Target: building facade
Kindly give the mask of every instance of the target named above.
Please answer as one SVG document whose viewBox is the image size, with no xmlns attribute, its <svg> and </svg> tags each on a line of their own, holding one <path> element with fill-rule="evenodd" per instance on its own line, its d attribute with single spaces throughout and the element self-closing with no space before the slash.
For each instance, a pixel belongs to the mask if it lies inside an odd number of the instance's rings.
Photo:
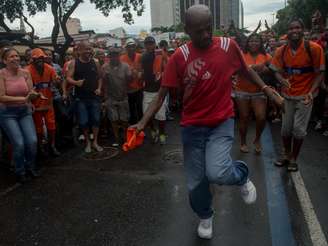
<svg viewBox="0 0 328 246">
<path fill-rule="evenodd" d="M 70 35 L 75 35 L 79 34 L 82 29 L 80 19 L 76 18 L 69 18 L 66 24 L 67 30 Z M 60 29 L 59 36 L 63 36 L 63 33 L 61 27 Z"/>
<path fill-rule="evenodd" d="M 151 0 L 150 3 L 152 28 L 157 27 L 171 27 L 171 26 L 179 24 L 181 19 L 180 16 L 180 7 L 179 0 Z"/>
<path fill-rule="evenodd" d="M 213 25 L 214 29 L 218 29 L 221 27 L 225 27 L 230 24 L 233 19 L 236 26 L 243 29 L 244 23 L 243 5 L 241 0 L 151 0 L 151 11 L 152 27 L 162 27 L 160 26 L 168 27 L 179 24 L 184 22 L 184 16 L 187 9 L 191 6 L 197 4 L 203 4 L 207 5 L 210 9 L 213 17 Z"/>
<path fill-rule="evenodd" d="M 242 28 L 244 27 L 244 13 L 243 4 L 241 0 L 220 0 L 221 4 L 220 14 L 220 21 L 221 27 L 228 27 L 231 23 L 232 20 L 237 28 Z"/>
<path fill-rule="evenodd" d="M 209 7 L 213 17 L 213 25 L 214 29 L 218 29 L 220 26 L 220 3 L 221 5 L 220 0 L 180 0 L 180 16 L 181 16 L 180 20 L 184 23 L 184 18 L 183 18 L 187 9 L 193 5 L 198 4 L 204 4 L 208 6 Z"/>
</svg>

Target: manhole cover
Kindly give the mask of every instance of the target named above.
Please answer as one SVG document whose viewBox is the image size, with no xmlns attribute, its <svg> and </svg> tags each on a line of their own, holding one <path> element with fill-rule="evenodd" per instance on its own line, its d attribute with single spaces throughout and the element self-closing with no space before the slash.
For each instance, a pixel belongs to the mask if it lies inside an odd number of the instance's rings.
<svg viewBox="0 0 328 246">
<path fill-rule="evenodd" d="M 183 153 L 181 149 L 176 149 L 178 150 L 173 150 L 169 151 L 164 154 L 163 158 L 166 164 L 173 165 L 182 165 L 183 163 Z"/>
<path fill-rule="evenodd" d="M 119 149 L 111 147 L 104 147 L 104 149 L 102 152 L 98 152 L 94 151 L 94 152 L 88 154 L 84 154 L 82 157 L 83 159 L 92 161 L 96 161 L 107 160 L 112 158 L 118 155 L 119 153 Z"/>
</svg>

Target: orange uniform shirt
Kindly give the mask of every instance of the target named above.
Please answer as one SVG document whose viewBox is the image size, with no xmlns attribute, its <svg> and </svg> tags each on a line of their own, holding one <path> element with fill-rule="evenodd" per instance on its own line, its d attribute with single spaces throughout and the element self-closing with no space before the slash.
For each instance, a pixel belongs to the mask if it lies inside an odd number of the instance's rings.
<svg viewBox="0 0 328 246">
<path fill-rule="evenodd" d="M 120 57 L 121 62 L 128 64 L 131 70 L 135 70 L 140 71 L 141 67 L 141 54 L 137 53 L 136 52 L 134 60 L 131 60 L 127 53 L 125 54 Z M 138 90 L 142 88 L 143 88 L 143 84 L 140 80 L 139 78 L 133 78 L 133 81 L 130 83 L 129 84 L 130 89 L 134 90 Z"/>
<path fill-rule="evenodd" d="M 242 75 L 239 75 L 235 90 L 238 91 L 250 93 L 257 93 L 261 92 L 261 91 L 260 87 L 255 84 L 251 82 L 246 78 Z M 249 53 L 247 53 L 243 55 L 247 65 L 249 66 L 254 65 L 263 64 L 271 61 L 272 57 L 268 54 L 264 55 L 265 54 L 258 54 L 255 58 Z"/>
<path fill-rule="evenodd" d="M 51 90 L 52 84 L 53 82 L 56 78 L 56 73 L 54 68 L 47 64 L 44 64 L 44 70 L 42 75 L 39 74 L 35 68 L 33 64 L 31 64 L 26 67 L 26 68 L 31 74 L 32 80 L 35 91 L 42 93 L 44 96 L 48 98 L 47 100 L 39 98 L 33 101 L 34 107 L 38 108 L 46 106 L 51 106 L 52 104 L 52 100 L 53 94 Z"/>
<path fill-rule="evenodd" d="M 288 44 L 288 47 L 283 46 L 277 49 L 274 57 L 270 66 L 275 70 L 282 73 L 285 78 L 288 79 L 290 84 L 291 84 L 291 88 L 283 88 L 282 93 L 287 96 L 292 97 L 304 96 L 309 93 L 313 85 L 314 80 L 318 72 L 325 70 L 325 61 L 323 49 L 322 50 L 321 46 L 313 42 L 309 42 L 309 44 L 312 56 L 312 60 L 307 51 L 303 41 L 294 54 Z"/>
</svg>

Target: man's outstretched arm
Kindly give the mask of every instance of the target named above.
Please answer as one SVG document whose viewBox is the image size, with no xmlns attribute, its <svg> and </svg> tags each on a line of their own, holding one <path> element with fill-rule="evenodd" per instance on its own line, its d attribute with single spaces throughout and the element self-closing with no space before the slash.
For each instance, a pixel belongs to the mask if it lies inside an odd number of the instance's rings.
<svg viewBox="0 0 328 246">
<path fill-rule="evenodd" d="M 280 96 L 278 92 L 266 85 L 262 79 L 259 76 L 252 68 L 248 68 L 247 72 L 247 76 L 251 81 L 259 86 L 264 93 L 280 107 L 282 107 L 284 99 Z"/>
</svg>

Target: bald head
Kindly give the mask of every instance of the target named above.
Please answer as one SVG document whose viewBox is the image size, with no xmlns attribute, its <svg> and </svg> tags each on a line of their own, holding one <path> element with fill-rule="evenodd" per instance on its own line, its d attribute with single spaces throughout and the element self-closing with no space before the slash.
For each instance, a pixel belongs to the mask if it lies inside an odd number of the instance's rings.
<svg viewBox="0 0 328 246">
<path fill-rule="evenodd" d="M 185 22 L 186 26 L 195 25 L 196 25 L 200 22 L 202 22 L 207 21 L 212 19 L 212 16 L 209 8 L 205 5 L 193 5 L 186 11 L 185 18 Z"/>
<path fill-rule="evenodd" d="M 86 40 L 81 41 L 79 44 L 78 42 L 77 49 L 79 50 L 84 49 L 91 46 L 90 42 Z"/>
<path fill-rule="evenodd" d="M 194 5 L 188 9 L 185 15 L 185 31 L 190 37 L 192 41 L 193 45 L 201 49 L 205 49 L 209 47 L 212 42 L 212 17 L 210 9 L 205 5 Z"/>
<path fill-rule="evenodd" d="M 79 58 L 84 61 L 87 62 L 91 59 L 93 54 L 93 50 L 90 43 L 87 41 L 82 41 L 82 42 L 78 44 L 77 49 Z"/>
</svg>

